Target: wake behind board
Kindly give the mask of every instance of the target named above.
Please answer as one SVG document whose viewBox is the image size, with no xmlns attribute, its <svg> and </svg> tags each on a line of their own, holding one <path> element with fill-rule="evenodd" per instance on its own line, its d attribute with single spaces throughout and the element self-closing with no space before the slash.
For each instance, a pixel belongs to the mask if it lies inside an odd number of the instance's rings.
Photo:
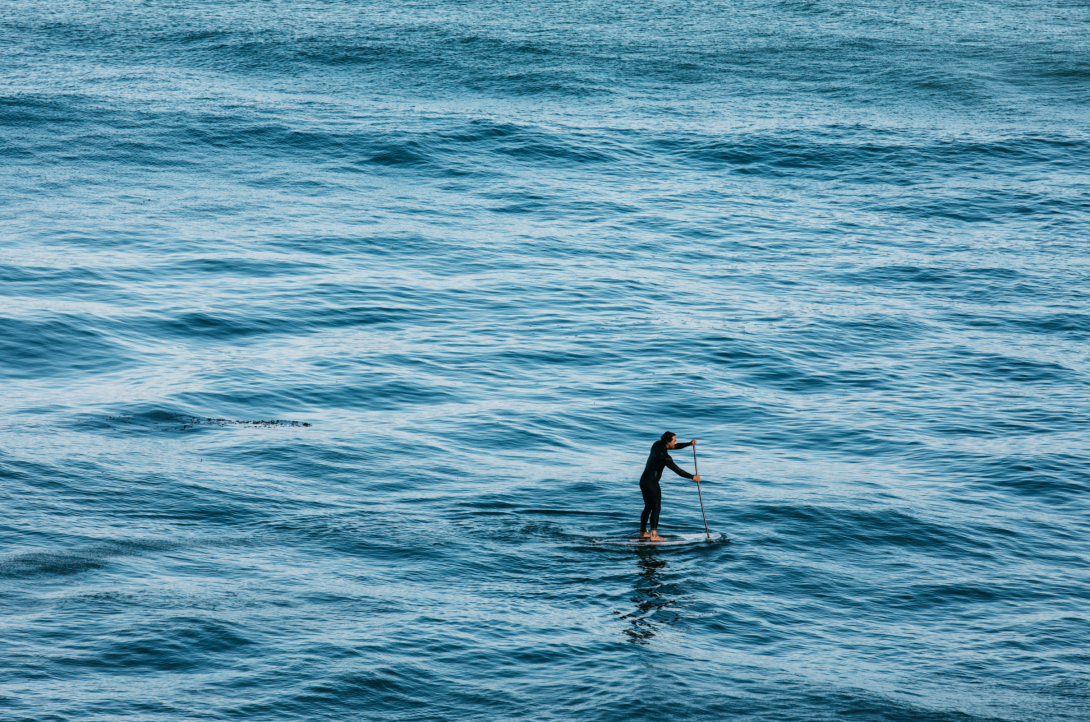
<svg viewBox="0 0 1090 722">
<path fill-rule="evenodd" d="M 693 534 L 663 535 L 663 541 L 651 541 L 641 540 L 637 537 L 623 537 L 599 539 L 598 543 L 610 545 L 641 547 L 647 547 L 680 546 L 719 541 L 723 539 L 723 535 L 719 533 L 714 533 L 709 536 L 704 533 L 691 533 Z"/>
</svg>

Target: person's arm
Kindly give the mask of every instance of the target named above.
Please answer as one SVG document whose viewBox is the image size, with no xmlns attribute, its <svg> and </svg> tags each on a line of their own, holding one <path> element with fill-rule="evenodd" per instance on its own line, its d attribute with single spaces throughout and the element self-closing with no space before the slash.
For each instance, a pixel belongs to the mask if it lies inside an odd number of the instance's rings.
<svg viewBox="0 0 1090 722">
<path fill-rule="evenodd" d="M 666 455 L 666 465 L 673 471 L 677 474 L 681 476 L 689 479 L 693 479 L 693 475 L 677 466 L 669 455 Z"/>
<path fill-rule="evenodd" d="M 693 445 L 696 440 L 691 440 L 693 441 L 683 443 L 679 442 L 675 445 L 674 449 L 680 449 L 688 447 Z"/>
</svg>

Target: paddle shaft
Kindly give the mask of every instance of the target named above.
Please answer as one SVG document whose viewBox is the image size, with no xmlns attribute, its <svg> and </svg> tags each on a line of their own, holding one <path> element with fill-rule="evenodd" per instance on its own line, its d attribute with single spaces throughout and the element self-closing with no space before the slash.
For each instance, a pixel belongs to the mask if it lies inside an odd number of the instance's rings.
<svg viewBox="0 0 1090 722">
<path fill-rule="evenodd" d="M 706 531 L 707 538 L 710 542 L 710 532 L 707 525 L 706 516 L 702 500 L 702 495 L 700 489 L 700 482 L 697 480 L 698 494 L 704 523 Z M 694 475 L 699 477 L 695 444 L 692 448 L 694 460 Z"/>
</svg>

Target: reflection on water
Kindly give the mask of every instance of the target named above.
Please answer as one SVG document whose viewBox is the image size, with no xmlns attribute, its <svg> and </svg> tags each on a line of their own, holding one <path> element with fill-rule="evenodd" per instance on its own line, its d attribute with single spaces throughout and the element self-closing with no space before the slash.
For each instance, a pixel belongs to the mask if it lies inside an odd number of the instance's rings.
<svg viewBox="0 0 1090 722">
<path fill-rule="evenodd" d="M 639 578 L 635 586 L 632 602 L 636 605 L 636 610 L 629 614 L 615 612 L 619 618 L 628 622 L 630 626 L 623 631 L 635 644 L 647 644 L 655 635 L 661 624 L 674 624 L 680 617 L 674 609 L 678 602 L 676 591 L 664 579 L 664 571 L 667 566 L 667 561 L 657 555 L 655 549 L 637 549 L 637 564 L 639 568 Z"/>
</svg>

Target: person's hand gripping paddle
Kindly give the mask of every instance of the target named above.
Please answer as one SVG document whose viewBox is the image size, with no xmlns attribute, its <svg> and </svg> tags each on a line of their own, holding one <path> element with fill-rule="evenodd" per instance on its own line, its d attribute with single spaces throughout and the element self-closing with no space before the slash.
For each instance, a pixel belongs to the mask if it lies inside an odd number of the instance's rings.
<svg viewBox="0 0 1090 722">
<path fill-rule="evenodd" d="M 696 482 L 698 490 L 698 496 L 700 500 L 700 504 L 708 541 L 711 541 L 710 532 L 707 523 L 700 488 L 700 483 L 698 479 Z M 697 464 L 696 449 L 695 442 L 692 447 L 694 462 L 694 476 L 699 477 L 699 473 Z"/>
</svg>

